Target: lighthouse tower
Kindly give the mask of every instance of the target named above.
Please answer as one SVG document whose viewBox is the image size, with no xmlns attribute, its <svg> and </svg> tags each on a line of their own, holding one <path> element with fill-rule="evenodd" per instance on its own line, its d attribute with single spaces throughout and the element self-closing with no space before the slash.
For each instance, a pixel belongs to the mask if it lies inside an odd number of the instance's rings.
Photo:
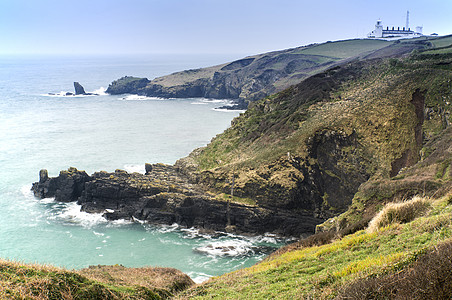
<svg viewBox="0 0 452 300">
<path fill-rule="evenodd" d="M 382 38 L 383 36 L 383 27 L 382 22 L 379 18 L 379 20 L 377 20 L 377 22 L 375 26 L 375 30 L 372 32 L 375 38 Z"/>
</svg>

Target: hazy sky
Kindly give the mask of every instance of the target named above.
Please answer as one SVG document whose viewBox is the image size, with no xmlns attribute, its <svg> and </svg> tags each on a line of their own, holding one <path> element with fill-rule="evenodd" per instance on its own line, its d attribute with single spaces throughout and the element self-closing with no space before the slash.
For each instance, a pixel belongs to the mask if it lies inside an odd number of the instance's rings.
<svg viewBox="0 0 452 300">
<path fill-rule="evenodd" d="M 0 54 L 21 53 L 39 54 L 44 53 L 80 54 L 91 53 L 121 54 L 138 53 L 224 53 L 253 54 L 299 46 L 323 41 L 363 37 L 374 28 L 376 19 L 381 18 L 385 26 L 405 26 L 406 11 L 410 10 L 410 28 L 423 24 L 425 33 L 452 34 L 452 0 L 374 0 L 230 0 L 43 0 L 0 0 Z"/>
</svg>

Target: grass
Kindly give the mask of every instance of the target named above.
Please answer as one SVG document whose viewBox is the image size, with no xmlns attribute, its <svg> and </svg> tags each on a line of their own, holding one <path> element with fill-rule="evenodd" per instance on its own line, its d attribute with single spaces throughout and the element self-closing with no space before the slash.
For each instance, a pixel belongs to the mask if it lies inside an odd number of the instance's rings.
<svg viewBox="0 0 452 300">
<path fill-rule="evenodd" d="M 376 216 L 369 224 L 368 228 L 369 232 L 374 232 L 384 227 L 394 223 L 405 223 L 411 221 L 417 217 L 423 215 L 430 206 L 430 201 L 428 198 L 422 197 L 417 196 L 408 201 L 403 202 L 399 203 L 388 203 Z"/>
<path fill-rule="evenodd" d="M 24 264 L 11 261 L 0 260 L 0 299 L 98 299 L 165 299 L 193 284 L 189 277 L 177 270 L 165 268 L 127 268 L 120 266 L 100 266 L 92 267 L 78 271 L 71 271 L 50 266 Z"/>
<path fill-rule="evenodd" d="M 361 39 L 354 40 L 349 40 L 333 42 L 329 42 L 317 45 L 303 49 L 297 51 L 296 53 L 303 54 L 315 55 L 319 55 L 337 58 L 346 58 L 355 56 L 366 52 L 375 50 L 380 49 L 387 46 L 391 44 L 391 42 L 381 40 Z"/>
<path fill-rule="evenodd" d="M 177 297 L 184 299 L 297 299 L 303 298 L 320 299 L 327 299 L 339 296 L 346 286 L 355 281 L 382 276 L 403 270 L 410 266 L 426 253 L 442 242 L 452 240 L 452 208 L 450 203 L 451 193 L 442 198 L 431 200 L 432 209 L 426 215 L 403 224 L 393 223 L 373 232 L 359 231 L 325 245 L 305 247 L 273 256 L 262 262 L 252 267 L 240 270 L 212 279 L 206 283 L 185 292 Z"/>
</svg>

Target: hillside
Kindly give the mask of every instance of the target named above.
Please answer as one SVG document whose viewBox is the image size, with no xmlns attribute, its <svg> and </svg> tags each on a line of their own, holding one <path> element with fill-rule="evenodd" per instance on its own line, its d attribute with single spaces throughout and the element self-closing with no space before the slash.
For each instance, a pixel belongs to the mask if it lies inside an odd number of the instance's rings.
<svg viewBox="0 0 452 300">
<path fill-rule="evenodd" d="M 313 207 L 315 212 L 335 216 L 317 227 L 316 234 L 279 250 L 263 262 L 252 267 L 221 276 L 182 294 L 179 298 L 208 299 L 274 299 L 308 298 L 319 299 L 371 299 L 380 298 L 403 299 L 449 299 L 452 294 L 450 283 L 452 252 L 451 209 L 452 199 L 452 129 L 449 124 L 452 95 L 452 37 L 432 41 L 433 47 L 404 58 L 377 59 L 365 62 L 356 62 L 330 69 L 280 93 L 257 102 L 238 118 L 226 132 L 214 138 L 208 146 L 193 152 L 190 157 L 178 162 L 181 166 L 194 172 L 194 179 L 220 189 L 229 184 L 223 178 L 236 176 L 234 193 L 245 196 L 253 195 L 259 204 L 266 205 L 299 207 L 305 204 L 308 197 L 317 194 Z M 311 177 L 317 179 L 315 187 L 306 193 L 306 186 L 312 185 Z M 304 203 L 297 200 L 298 194 Z"/>
<path fill-rule="evenodd" d="M 167 98 L 200 97 L 222 99 L 235 99 L 243 107 L 246 101 L 256 100 L 282 90 L 308 77 L 345 62 L 357 59 L 361 60 L 378 57 L 400 56 L 410 52 L 414 49 L 421 49 L 425 47 L 422 40 L 399 43 L 379 40 L 357 39 L 316 44 L 285 50 L 272 52 L 248 57 L 235 61 L 212 67 L 188 70 L 149 80 L 141 78 L 125 77 L 113 82 L 107 89 L 107 93 L 113 94 L 132 93 L 142 95 Z"/>
<path fill-rule="evenodd" d="M 50 192 L 50 185 L 65 201 L 78 201 L 91 212 L 111 210 L 106 217 L 123 218 L 146 215 L 147 221 L 178 221 L 182 224 L 233 231 L 257 232 L 257 228 L 288 235 L 310 236 L 277 251 L 264 261 L 252 267 L 220 276 L 174 296 L 183 299 L 267 299 L 271 298 L 358 299 L 390 298 L 401 299 L 447 299 L 451 298 L 452 244 L 452 130 L 451 124 L 452 83 L 452 36 L 427 40 L 400 42 L 390 47 L 404 48 L 413 42 L 423 46 L 409 55 L 386 57 L 375 52 L 366 58 L 346 62 L 318 73 L 278 93 L 251 103 L 247 111 L 235 119 L 227 130 L 213 139 L 209 145 L 195 150 L 172 166 L 158 164 L 146 166 L 146 175 L 117 170 L 113 173 L 99 172 L 90 176 L 75 169 L 61 172 L 58 178 L 49 178 L 43 171 L 35 193 Z M 10 279 L 22 272 L 7 265 L 0 269 L 1 287 L 9 293 L 33 290 L 33 285 L 23 285 L 23 279 Z M 106 268 L 89 280 L 107 280 L 116 271 Z M 126 290 L 134 295 L 118 294 L 113 297 L 151 299 L 156 296 L 140 296 L 136 290 Z M 98 288 L 107 288 L 116 294 L 118 280 Z M 58 281 L 51 280 L 43 289 L 43 294 L 53 289 Z M 380 53 L 396 53 L 390 48 L 382 48 Z M 85 290 L 86 286 L 77 284 L 72 290 Z M 82 283 L 92 286 L 93 282 L 80 279 Z M 318 227 L 306 228 L 306 221 Z M 160 296 L 159 290 L 149 289 Z M 4 270 L 11 270 L 5 278 Z"/>
<path fill-rule="evenodd" d="M 0 260 L 0 299 L 7 299 L 84 299 L 168 299 L 178 292 L 194 284 L 188 276 L 177 270 L 169 268 L 152 268 L 148 267 L 138 268 L 126 268 L 120 265 L 110 266 L 94 266 L 77 271 L 72 271 L 50 266 L 34 265 L 28 265 L 10 261 Z"/>
<path fill-rule="evenodd" d="M 312 211 L 316 217 L 328 218 L 346 210 L 361 185 L 366 182 L 393 177 L 401 170 L 414 164 L 420 159 L 419 154 L 425 143 L 449 124 L 452 74 L 450 65 L 451 59 L 449 54 L 421 53 L 405 58 L 376 59 L 364 61 L 357 61 L 338 66 L 313 76 L 279 93 L 253 103 L 248 110 L 233 121 L 231 127 L 213 139 L 207 147 L 195 150 L 190 156 L 177 162 L 176 166 L 191 176 L 192 180 L 228 194 L 232 175 L 235 179 L 234 195 L 255 200 L 259 206 Z"/>
<path fill-rule="evenodd" d="M 296 243 L 280 250 L 255 266 L 233 272 L 214 278 L 203 284 L 178 295 L 178 299 L 354 299 L 449 299 L 452 295 L 452 282 L 450 277 L 452 268 L 452 192 L 444 197 L 432 199 L 416 198 L 397 207 L 392 213 L 405 217 L 397 219 L 397 215 L 390 220 L 335 240 L 331 242 L 312 239 L 304 243 Z M 392 211 L 386 210 L 376 220 L 384 219 Z"/>
</svg>

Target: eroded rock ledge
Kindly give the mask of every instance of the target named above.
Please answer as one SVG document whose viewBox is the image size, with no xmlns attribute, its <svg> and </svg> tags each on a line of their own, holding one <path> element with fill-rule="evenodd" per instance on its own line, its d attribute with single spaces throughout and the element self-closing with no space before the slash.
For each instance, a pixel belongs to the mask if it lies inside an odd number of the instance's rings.
<svg viewBox="0 0 452 300">
<path fill-rule="evenodd" d="M 92 213 L 98 213 L 103 212 L 105 217 L 110 220 L 123 219 L 136 219 L 155 224 L 170 224 L 177 223 L 183 226 L 200 228 L 208 230 L 225 231 L 232 231 L 238 233 L 261 234 L 269 232 L 285 236 L 297 236 L 313 233 L 316 225 L 323 220 L 313 217 L 312 213 L 296 210 L 273 209 L 231 202 L 228 209 L 228 203 L 207 190 L 201 185 L 190 183 L 187 176 L 179 172 L 175 166 L 160 164 L 146 164 L 146 174 L 134 173 L 118 170 L 112 173 L 102 172 L 97 172 L 91 175 L 73 168 L 60 172 L 58 177 L 49 178 L 46 170 L 40 170 L 40 181 L 33 184 L 32 189 L 36 197 L 42 198 L 53 197 L 58 201 L 68 202 L 75 201 L 81 205 L 81 210 Z"/>
</svg>

